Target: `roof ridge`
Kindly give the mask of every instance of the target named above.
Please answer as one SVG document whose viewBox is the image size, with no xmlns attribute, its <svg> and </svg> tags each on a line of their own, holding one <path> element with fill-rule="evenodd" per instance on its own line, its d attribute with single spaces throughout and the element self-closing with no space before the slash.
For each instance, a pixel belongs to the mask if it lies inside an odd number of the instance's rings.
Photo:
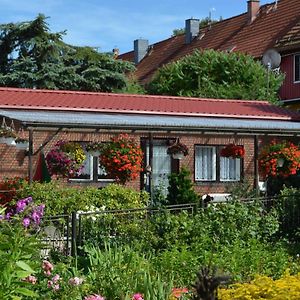
<svg viewBox="0 0 300 300">
<path fill-rule="evenodd" d="M 81 91 L 59 90 L 36 89 L 18 88 L 4 87 L 0 87 L 0 91 L 17 92 L 40 93 L 62 94 L 87 95 L 102 95 L 114 97 L 118 97 L 125 98 L 129 97 L 138 98 L 147 98 L 154 99 L 158 98 L 179 100 L 179 101 L 183 100 L 196 101 L 222 102 L 249 103 L 255 102 L 265 104 L 272 104 L 265 100 L 238 99 L 229 99 L 207 98 L 182 96 L 164 95 L 160 95 L 138 94 L 127 94 L 113 93 L 99 92 Z"/>
</svg>

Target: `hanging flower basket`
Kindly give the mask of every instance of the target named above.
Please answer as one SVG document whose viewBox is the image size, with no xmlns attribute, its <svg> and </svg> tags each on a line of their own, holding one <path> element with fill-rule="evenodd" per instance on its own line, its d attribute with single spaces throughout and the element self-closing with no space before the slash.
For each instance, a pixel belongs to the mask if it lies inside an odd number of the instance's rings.
<svg viewBox="0 0 300 300">
<path fill-rule="evenodd" d="M 259 165 L 260 171 L 264 177 L 274 177 L 278 176 L 284 178 L 285 178 L 291 175 L 295 175 L 300 168 L 300 151 L 299 147 L 290 142 L 286 141 L 280 142 L 272 141 L 269 145 L 265 146 L 261 151 L 259 155 Z"/>
<path fill-rule="evenodd" d="M 16 134 L 12 128 L 6 127 L 1 127 L 0 130 L 0 143 L 5 144 L 12 146 L 14 146 L 16 145 L 15 141 L 16 137 Z"/>
<path fill-rule="evenodd" d="M 100 158 L 100 165 L 103 166 L 108 176 L 109 177 L 115 179 L 118 183 L 124 184 L 128 181 L 136 179 L 142 170 L 142 166 L 143 152 L 133 139 L 130 139 L 127 134 L 122 134 L 118 136 L 113 138 L 108 142 L 103 144 L 101 151 Z"/>
<path fill-rule="evenodd" d="M 83 148 L 80 143 L 63 141 L 61 140 L 56 143 L 54 147 L 49 152 L 46 157 L 48 168 L 51 175 L 55 175 L 63 177 L 74 177 L 80 175 L 82 168 L 83 168 L 83 164 L 86 158 Z"/>
<path fill-rule="evenodd" d="M 16 138 L 15 141 L 17 150 L 18 149 L 23 150 L 27 150 L 29 146 L 29 143 L 28 139 L 24 138 Z"/>
<path fill-rule="evenodd" d="M 172 155 L 173 158 L 176 159 L 182 159 L 183 157 L 188 155 L 188 148 L 185 144 L 181 143 L 177 140 L 175 143 L 168 147 L 167 152 L 167 154 Z"/>
<path fill-rule="evenodd" d="M 86 144 L 85 148 L 88 153 L 93 156 L 97 156 L 97 158 L 100 154 L 101 146 L 102 144 L 98 142 L 92 142 L 94 143 L 90 143 Z"/>
<path fill-rule="evenodd" d="M 233 158 L 240 158 L 244 157 L 245 153 L 245 150 L 243 146 L 233 144 L 229 144 L 222 148 L 220 152 L 220 156 L 224 157 Z"/>
</svg>

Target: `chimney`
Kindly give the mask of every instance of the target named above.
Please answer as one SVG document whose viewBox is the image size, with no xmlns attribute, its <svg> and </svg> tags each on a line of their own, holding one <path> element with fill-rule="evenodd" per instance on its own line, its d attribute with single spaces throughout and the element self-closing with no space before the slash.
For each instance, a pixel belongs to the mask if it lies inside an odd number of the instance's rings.
<svg viewBox="0 0 300 300">
<path fill-rule="evenodd" d="M 115 48 L 112 50 L 113 54 L 113 58 L 116 59 L 117 59 L 119 55 L 119 51 L 120 52 L 118 48 Z"/>
<path fill-rule="evenodd" d="M 146 55 L 148 51 L 149 44 L 148 40 L 144 39 L 138 39 L 134 41 L 134 60 L 135 64 L 138 64 Z"/>
<path fill-rule="evenodd" d="M 256 18 L 260 8 L 260 0 L 250 0 L 246 3 L 248 3 L 248 24 L 251 24 Z"/>
<path fill-rule="evenodd" d="M 199 34 L 199 30 L 200 20 L 198 19 L 187 19 L 185 22 L 185 42 L 186 44 L 190 44 L 195 37 Z"/>
</svg>

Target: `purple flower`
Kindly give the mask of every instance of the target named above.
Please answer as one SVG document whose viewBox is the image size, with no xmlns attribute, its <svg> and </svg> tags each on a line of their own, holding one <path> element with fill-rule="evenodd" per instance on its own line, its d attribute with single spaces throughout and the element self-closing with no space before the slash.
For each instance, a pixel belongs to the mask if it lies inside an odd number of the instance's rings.
<svg viewBox="0 0 300 300">
<path fill-rule="evenodd" d="M 26 216 L 23 220 L 23 222 L 22 222 L 24 227 L 27 228 L 30 224 L 30 219 L 27 217 Z"/>
<path fill-rule="evenodd" d="M 27 206 L 27 202 L 26 199 L 22 199 L 18 201 L 16 205 L 16 212 L 17 214 L 23 212 Z"/>
<path fill-rule="evenodd" d="M 7 214 L 6 212 L 5 218 L 6 220 L 10 220 L 13 214 L 11 213 L 13 212 L 8 212 Z"/>
</svg>

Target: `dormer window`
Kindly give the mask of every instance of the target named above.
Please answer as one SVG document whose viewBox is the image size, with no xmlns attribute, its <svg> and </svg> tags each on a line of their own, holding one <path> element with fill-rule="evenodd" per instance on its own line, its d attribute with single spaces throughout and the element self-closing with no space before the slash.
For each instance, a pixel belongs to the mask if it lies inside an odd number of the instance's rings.
<svg viewBox="0 0 300 300">
<path fill-rule="evenodd" d="M 298 54 L 293 57 L 295 57 L 294 66 L 294 75 L 295 73 L 294 81 L 296 82 L 300 82 L 300 54 Z"/>
</svg>

